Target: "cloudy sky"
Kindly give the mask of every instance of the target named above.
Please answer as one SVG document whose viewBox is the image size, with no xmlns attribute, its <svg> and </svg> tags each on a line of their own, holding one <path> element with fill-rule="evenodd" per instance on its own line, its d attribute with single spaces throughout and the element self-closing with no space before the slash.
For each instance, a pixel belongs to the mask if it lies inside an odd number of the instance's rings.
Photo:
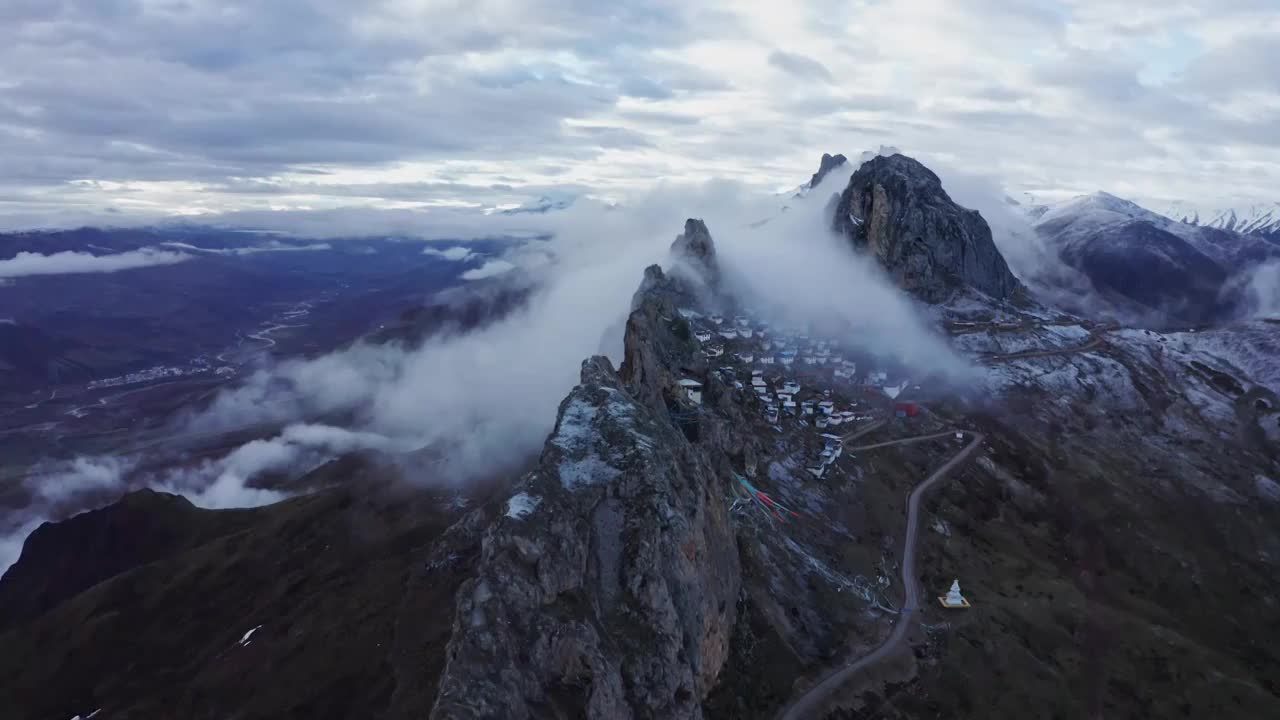
<svg viewBox="0 0 1280 720">
<path fill-rule="evenodd" d="M 1274 0 L 869 0 L 710 0 L 367 0 L 5 0 L 0 12 L 0 216 L 37 218 L 93 211 L 130 215 L 365 206 L 400 208 L 506 204 L 558 189 L 614 196 L 658 180 L 734 179 L 763 188 L 793 186 L 811 174 L 822 151 L 853 153 L 887 143 L 924 159 L 1000 179 L 1012 193 L 1063 194 L 1105 189 L 1159 207 L 1178 198 L 1206 208 L 1280 199 L 1280 8 Z"/>
</svg>

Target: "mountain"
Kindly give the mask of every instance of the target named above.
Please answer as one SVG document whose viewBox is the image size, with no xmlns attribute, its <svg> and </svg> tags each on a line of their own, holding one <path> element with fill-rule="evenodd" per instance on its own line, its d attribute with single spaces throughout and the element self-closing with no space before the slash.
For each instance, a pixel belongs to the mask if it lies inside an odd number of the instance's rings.
<svg viewBox="0 0 1280 720">
<path fill-rule="evenodd" d="M 1034 223 L 1035 231 L 1067 264 L 1083 273 L 1100 293 L 1118 302 L 1135 304 L 1138 311 L 1160 322 L 1209 322 L 1232 316 L 1240 299 L 1233 296 L 1231 280 L 1270 258 L 1280 257 L 1280 248 L 1259 238 L 1212 227 L 1199 227 L 1171 220 L 1114 195 L 1099 192 L 1043 208 Z"/>
<path fill-rule="evenodd" d="M 577 196 L 569 193 L 557 193 L 541 196 L 535 200 L 527 202 L 517 207 L 501 210 L 500 213 L 506 215 L 533 214 L 545 214 L 549 212 L 567 209 L 577 200 Z"/>
<path fill-rule="evenodd" d="M 1280 202 L 1251 204 L 1240 208 L 1222 208 L 1202 211 L 1185 202 L 1176 202 L 1169 205 L 1163 214 L 1177 221 L 1194 226 L 1211 228 L 1262 237 L 1272 242 L 1280 243 Z"/>
<path fill-rule="evenodd" d="M 289 485 L 315 491 L 255 510 L 210 512 L 163 494 L 127 496 L 115 505 L 39 529 L 1 584 L 0 707 L 13 719 L 84 716 L 101 708 L 103 717 L 578 718 L 815 718 L 1280 717 L 1280 650 L 1264 629 L 1280 625 L 1280 401 L 1273 322 L 1169 334 L 1097 323 L 1041 305 L 1015 285 L 1004 302 L 990 293 L 993 277 L 952 259 L 973 254 L 989 231 L 979 215 L 955 206 L 911 159 L 874 159 L 856 173 L 841 201 L 872 203 L 863 225 L 888 216 L 896 226 L 862 236 L 869 251 L 896 240 L 925 248 L 878 256 L 892 276 L 904 257 L 919 274 L 910 290 L 943 299 L 924 308 L 956 358 L 949 373 L 936 371 L 944 357 L 882 358 L 854 323 L 820 338 L 806 318 L 789 325 L 719 282 L 721 252 L 705 222 L 689 218 L 671 248 L 670 265 L 644 267 L 626 316 L 620 366 L 601 356 L 584 358 L 537 460 L 460 498 L 392 457 L 333 461 Z M 953 610 L 936 601 L 958 579 L 971 606 Z"/>
<path fill-rule="evenodd" d="M 853 174 L 836 207 L 833 226 L 859 249 L 873 254 L 901 287 L 931 303 L 943 300 L 966 285 L 997 299 L 1011 299 L 1025 292 L 994 244 L 990 229 L 978 212 L 961 207 L 947 195 L 937 175 L 912 158 L 897 154 L 870 158 Z"/>
<path fill-rule="evenodd" d="M 823 179 L 833 170 L 845 164 L 847 160 L 843 154 L 832 155 L 824 153 L 820 160 L 819 168 L 813 175 L 805 187 L 811 189 L 818 186 Z"/>
</svg>

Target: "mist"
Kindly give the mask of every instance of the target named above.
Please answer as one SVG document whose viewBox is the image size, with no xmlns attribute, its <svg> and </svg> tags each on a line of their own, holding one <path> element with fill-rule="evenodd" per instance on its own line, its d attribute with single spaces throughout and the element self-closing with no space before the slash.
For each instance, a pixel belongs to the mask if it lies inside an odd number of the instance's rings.
<svg viewBox="0 0 1280 720">
<path fill-rule="evenodd" d="M 280 426 L 281 432 L 242 445 L 223 456 L 153 474 L 92 475 L 84 469 L 104 465 L 104 458 L 84 460 L 77 484 L 62 485 L 91 494 L 147 486 L 184 495 L 202 507 L 258 506 L 284 498 L 283 492 L 255 484 L 266 474 L 297 476 L 345 453 L 368 450 L 399 459 L 406 480 L 423 484 L 455 486 L 515 472 L 538 454 L 554 424 L 558 405 L 576 383 L 583 359 L 601 353 L 619 365 L 622 354 L 621 328 L 646 266 L 657 262 L 670 268 L 669 247 L 688 217 L 703 218 L 710 229 L 729 290 L 768 319 L 849 334 L 836 339 L 909 366 L 916 377 L 964 378 L 969 369 L 925 319 L 924 308 L 892 284 L 873 259 L 863 258 L 829 228 L 828 200 L 846 185 L 853 167 L 837 169 L 804 198 L 780 199 L 733 182 L 713 181 L 695 185 L 663 183 L 616 206 L 581 200 L 565 210 L 531 217 L 490 216 L 492 235 L 509 235 L 516 221 L 527 232 L 552 239 L 516 243 L 478 267 L 477 290 L 519 282 L 532 289 L 525 303 L 501 319 L 473 331 L 436 336 L 419 345 L 360 343 L 316 358 L 284 360 L 258 370 L 234 387 L 222 392 L 204 409 L 181 419 L 174 432 L 216 432 Z M 438 252 L 460 259 L 468 257 L 450 247 Z M 133 467 L 134 459 L 120 459 L 120 468 Z"/>
<path fill-rule="evenodd" d="M 12 259 L 0 260 L 0 278 L 13 278 L 42 275 L 101 273 L 111 273 L 143 267 L 170 265 L 190 260 L 193 256 L 186 253 L 167 251 L 150 247 L 111 255 L 95 255 L 86 252 L 66 251 L 46 255 L 33 252 L 19 252 Z"/>
</svg>

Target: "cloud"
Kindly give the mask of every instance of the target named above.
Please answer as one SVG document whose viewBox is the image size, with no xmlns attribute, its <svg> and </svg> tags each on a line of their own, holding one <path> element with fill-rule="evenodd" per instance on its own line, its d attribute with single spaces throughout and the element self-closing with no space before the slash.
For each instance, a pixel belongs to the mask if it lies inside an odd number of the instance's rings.
<svg viewBox="0 0 1280 720">
<path fill-rule="evenodd" d="M 1089 191 L 1106 186 L 1142 202 L 1193 197 L 1213 207 L 1272 200 L 1280 177 L 1280 93 L 1274 68 L 1280 8 L 1260 0 L 1167 2 L 1136 0 L 1120 10 L 1101 0 L 1025 3 L 898 0 L 852 5 L 825 0 L 801 0 L 786 7 L 755 2 L 623 0 L 603 8 L 580 2 L 479 2 L 474 12 L 458 13 L 455 4 L 390 0 L 262 3 L 198 0 L 161 8 L 131 1 L 8 6 L 0 26 L 0 65 L 9 69 L 0 108 L 0 155 L 11 161 L 0 185 L 0 224 L 7 227 L 234 211 L 325 210 L 352 205 L 386 209 L 468 203 L 490 206 L 517 203 L 558 183 L 618 196 L 660 177 L 690 183 L 710 177 L 738 177 L 760 188 L 790 185 L 821 151 L 890 142 L 946 158 L 958 167 L 992 169 L 1015 190 Z"/>
<path fill-rule="evenodd" d="M 515 269 L 516 265 L 508 261 L 500 259 L 496 259 L 485 262 L 481 267 L 463 272 L 461 277 L 466 280 L 478 280 L 497 276 L 508 272 Z"/>
<path fill-rule="evenodd" d="M 815 79 L 830 82 L 834 79 L 829 69 L 819 61 L 805 55 L 775 50 L 769 56 L 768 61 L 770 65 L 794 76 L 804 79 Z"/>
<path fill-rule="evenodd" d="M 850 334 L 853 342 L 882 356 L 902 360 L 924 375 L 964 376 L 966 367 L 927 325 L 914 303 L 889 284 L 876 264 L 859 257 L 828 229 L 825 200 L 847 181 L 851 168 L 833 172 L 817 190 L 782 213 L 776 196 L 727 181 L 691 184 L 663 183 L 612 208 L 588 200 L 538 218 L 553 239 L 513 245 L 493 263 L 528 274 L 532 282 L 528 300 L 508 316 L 472 332 L 435 338 L 420 346 L 359 344 L 318 358 L 289 360 L 257 372 L 236 388 L 219 394 L 208 408 L 185 422 L 190 431 L 207 432 L 273 424 L 294 426 L 279 437 L 248 444 L 220 466 L 240 487 L 267 468 L 302 467 L 349 448 L 372 448 L 433 458 L 430 462 L 408 463 L 407 475 L 425 483 L 462 482 L 515 468 L 538 452 L 553 422 L 559 402 L 576 382 L 581 360 L 597 352 L 621 360 L 621 327 L 646 264 L 667 261 L 667 251 L 685 216 L 706 218 L 733 286 L 763 311 L 785 320 L 812 321 Z M 318 418 L 347 418 L 341 438 L 305 439 L 298 428 Z M 744 219 L 772 218 L 754 229 Z M 222 477 L 205 471 L 199 482 Z"/>
<path fill-rule="evenodd" d="M 32 252 L 18 252 L 14 258 L 0 261 L 0 278 L 12 278 L 42 275 L 77 274 L 88 273 L 111 273 L 151 266 L 171 265 L 193 259 L 191 254 L 165 251 L 153 248 L 143 249 L 108 255 L 95 255 L 85 252 L 65 251 L 46 255 Z"/>
<path fill-rule="evenodd" d="M 76 458 L 65 466 L 39 473 L 27 483 L 28 488 L 40 502 L 52 506 L 56 506 L 80 495 L 118 492 L 123 486 L 125 477 L 134 467 L 133 461 L 127 458 L 102 456 Z"/>
<path fill-rule="evenodd" d="M 423 254 L 438 256 L 448 260 L 459 262 L 468 260 L 474 256 L 474 253 L 468 248 L 461 246 L 455 246 L 442 250 L 436 248 L 428 247 L 423 250 Z"/>
<path fill-rule="evenodd" d="M 319 243 L 298 245 L 275 242 L 267 245 L 230 248 L 204 248 L 181 242 L 163 242 L 162 246 L 204 254 L 242 256 L 266 253 L 323 251 L 332 249 L 332 245 L 328 243 Z"/>
<path fill-rule="evenodd" d="M 20 523 L 12 526 L 0 533 L 0 577 L 20 558 L 24 543 L 29 535 L 47 520 L 42 517 L 28 517 Z"/>
<path fill-rule="evenodd" d="M 1263 264 L 1251 271 L 1243 280 L 1245 304 L 1245 311 L 1249 317 L 1275 319 L 1280 317 L 1280 261 L 1274 260 Z"/>
</svg>

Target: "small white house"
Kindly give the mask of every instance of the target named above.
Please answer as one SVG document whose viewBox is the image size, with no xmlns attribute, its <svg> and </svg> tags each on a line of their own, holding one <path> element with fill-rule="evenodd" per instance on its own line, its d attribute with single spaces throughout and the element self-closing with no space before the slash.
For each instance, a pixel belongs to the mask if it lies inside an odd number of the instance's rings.
<svg viewBox="0 0 1280 720">
<path fill-rule="evenodd" d="M 793 380 L 787 380 L 782 387 L 782 392 L 793 395 L 800 392 L 801 388 L 800 384 Z"/>
<path fill-rule="evenodd" d="M 711 315 L 709 319 L 713 323 L 717 325 L 721 325 L 724 320 L 722 316 L 716 315 Z"/>
<path fill-rule="evenodd" d="M 759 358 L 759 362 L 766 365 L 771 365 L 775 364 L 776 360 L 775 356 L 769 354 L 765 354 Z"/>
<path fill-rule="evenodd" d="M 766 382 L 763 377 L 758 375 L 753 375 L 751 382 L 754 387 L 762 388 L 766 388 Z"/>
<path fill-rule="evenodd" d="M 815 423 L 816 427 L 820 428 L 824 428 L 828 427 L 829 421 L 828 417 L 825 415 L 818 414 L 815 419 Z"/>
<path fill-rule="evenodd" d="M 735 317 L 735 323 L 740 327 L 747 327 L 750 322 L 750 318 L 740 315 Z"/>
<path fill-rule="evenodd" d="M 795 414 L 798 405 L 789 397 L 782 402 L 783 411 L 791 414 Z M 783 396 L 779 396 L 780 400 Z"/>
<path fill-rule="evenodd" d="M 768 340 L 762 340 L 759 345 L 760 349 L 763 351 L 769 351 L 772 347 L 772 342 Z M 761 337 L 763 337 L 763 333 L 761 333 Z"/>
<path fill-rule="evenodd" d="M 704 350 L 704 354 L 709 358 L 719 357 L 723 355 L 724 349 L 722 345 L 709 345 Z"/>
<path fill-rule="evenodd" d="M 707 342 L 711 340 L 712 336 L 711 331 L 703 329 L 699 329 L 695 331 L 694 335 L 697 340 L 701 342 Z"/>
<path fill-rule="evenodd" d="M 744 363 L 752 363 L 755 358 L 754 354 L 750 352 L 740 352 L 737 356 L 740 361 Z"/>
<path fill-rule="evenodd" d="M 679 385 L 684 388 L 690 400 L 700 405 L 702 401 L 702 383 L 693 379 L 686 378 L 679 381 Z"/>
<path fill-rule="evenodd" d="M 811 400 L 806 400 L 801 403 L 801 410 L 804 415 L 811 415 L 814 413 L 815 403 Z"/>
<path fill-rule="evenodd" d="M 738 335 L 737 330 L 731 327 L 722 327 L 720 331 L 721 338 L 730 339 L 736 339 Z"/>
<path fill-rule="evenodd" d="M 753 330 L 749 327 L 743 327 L 739 329 L 739 333 L 740 337 L 748 339 L 752 338 L 753 334 Z"/>
<path fill-rule="evenodd" d="M 829 425 L 834 426 L 838 426 L 843 424 L 843 414 L 839 413 L 834 413 L 827 417 L 827 421 Z"/>
<path fill-rule="evenodd" d="M 795 359 L 795 356 L 791 354 L 787 354 L 783 353 L 785 354 L 780 355 L 778 359 L 784 365 L 789 366 L 793 364 Z"/>
</svg>

